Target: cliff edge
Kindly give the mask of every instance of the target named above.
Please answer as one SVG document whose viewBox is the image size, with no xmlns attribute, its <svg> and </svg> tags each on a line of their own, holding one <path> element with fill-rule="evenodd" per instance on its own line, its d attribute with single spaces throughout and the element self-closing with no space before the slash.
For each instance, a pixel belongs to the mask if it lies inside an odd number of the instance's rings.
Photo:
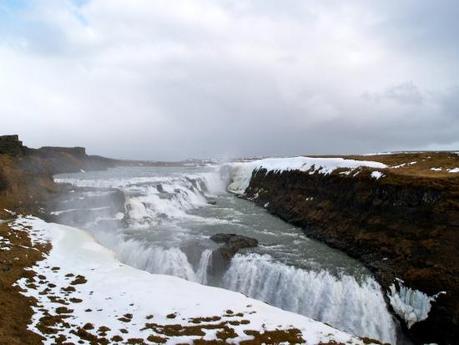
<svg viewBox="0 0 459 345">
<path fill-rule="evenodd" d="M 305 234 L 343 251 L 365 263 L 373 272 L 386 291 L 388 301 L 415 343 L 427 343 L 452 344 L 457 342 L 459 327 L 459 171 L 459 155 L 448 152 L 427 152 L 364 156 L 353 156 L 338 158 L 350 161 L 369 161 L 384 164 L 384 169 L 365 166 L 349 169 L 337 167 L 329 171 L 313 165 L 308 170 L 289 169 L 279 170 L 260 167 L 254 170 L 244 196 L 285 220 L 304 229 Z"/>
</svg>

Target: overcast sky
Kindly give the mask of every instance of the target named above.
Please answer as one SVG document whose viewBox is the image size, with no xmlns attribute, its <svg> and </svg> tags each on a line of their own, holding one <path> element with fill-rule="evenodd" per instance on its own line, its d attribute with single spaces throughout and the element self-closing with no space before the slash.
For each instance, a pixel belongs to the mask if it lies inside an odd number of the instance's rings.
<svg viewBox="0 0 459 345">
<path fill-rule="evenodd" d="M 33 147 L 45 145 L 86 146 L 90 153 L 123 158 L 173 160 L 194 157 L 224 157 L 266 155 L 292 155 L 312 153 L 344 153 L 404 149 L 459 149 L 459 0 L 308 1 L 304 0 L 198 0 L 194 1 L 154 0 L 0 0 L 0 134 L 18 133 L 27 145 Z"/>
</svg>

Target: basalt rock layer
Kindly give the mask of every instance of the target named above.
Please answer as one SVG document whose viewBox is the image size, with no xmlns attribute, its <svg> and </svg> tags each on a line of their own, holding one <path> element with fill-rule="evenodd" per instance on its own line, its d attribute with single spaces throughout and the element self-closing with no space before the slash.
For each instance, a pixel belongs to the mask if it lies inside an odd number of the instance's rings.
<svg viewBox="0 0 459 345">
<path fill-rule="evenodd" d="M 211 257 L 210 273 L 214 275 L 220 274 L 224 272 L 229 267 L 231 260 L 241 249 L 257 247 L 258 245 L 258 240 L 243 235 L 231 234 L 219 233 L 210 237 L 211 240 L 222 245 L 218 248 L 212 252 Z"/>
<path fill-rule="evenodd" d="M 384 169 L 384 177 L 378 179 L 371 176 L 371 169 L 360 169 L 358 174 L 347 174 L 338 170 L 329 175 L 296 171 L 270 172 L 263 170 L 254 171 L 245 195 L 270 212 L 295 225 L 302 227 L 308 236 L 322 241 L 359 259 L 370 268 L 387 291 L 396 278 L 402 279 L 407 287 L 419 290 L 431 296 L 445 290 L 432 305 L 428 318 L 415 324 L 406 330 L 415 343 L 428 343 L 451 344 L 456 343 L 459 335 L 459 179 L 454 174 L 447 178 L 437 178 L 406 174 Z"/>
</svg>

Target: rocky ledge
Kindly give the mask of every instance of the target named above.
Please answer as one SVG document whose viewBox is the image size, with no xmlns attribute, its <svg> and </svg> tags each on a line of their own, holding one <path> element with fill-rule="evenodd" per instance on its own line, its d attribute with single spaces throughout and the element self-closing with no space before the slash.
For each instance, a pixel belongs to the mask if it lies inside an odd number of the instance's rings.
<svg viewBox="0 0 459 345">
<path fill-rule="evenodd" d="M 452 153 L 425 153 L 351 158 L 378 160 L 389 165 L 376 175 L 371 168 L 361 168 L 351 173 L 338 169 L 330 174 L 314 173 L 294 170 L 278 172 L 263 170 L 255 170 L 244 195 L 277 216 L 304 229 L 306 235 L 324 242 L 357 258 L 369 267 L 388 293 L 398 285 L 413 289 L 404 291 L 413 295 L 422 292 L 427 295 L 436 297 L 425 320 L 416 320 L 415 315 L 405 315 L 413 319 L 402 318 L 405 329 L 415 343 L 423 344 L 427 343 L 452 344 L 457 342 L 459 332 L 459 174 L 447 174 L 454 166 L 459 167 L 459 155 Z M 443 165 L 447 166 L 441 169 L 436 167 Z"/>
</svg>

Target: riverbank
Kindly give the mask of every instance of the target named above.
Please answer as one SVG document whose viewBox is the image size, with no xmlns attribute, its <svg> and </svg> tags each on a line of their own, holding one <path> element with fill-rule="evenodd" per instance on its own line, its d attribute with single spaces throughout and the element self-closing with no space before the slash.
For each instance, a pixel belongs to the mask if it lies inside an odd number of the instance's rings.
<svg viewBox="0 0 459 345">
<path fill-rule="evenodd" d="M 343 251 L 365 263 L 374 273 L 388 294 L 388 301 L 404 324 L 407 332 L 416 343 L 430 343 L 451 344 L 457 341 L 459 300 L 458 230 L 459 226 L 459 176 L 456 171 L 459 166 L 459 155 L 452 153 L 438 153 L 426 152 L 332 158 L 311 158 L 304 167 L 302 161 L 277 161 L 269 160 L 242 164 L 240 170 L 250 169 L 237 177 L 240 193 L 272 213 L 293 224 L 302 227 L 307 235 Z M 361 163 L 349 163 L 351 159 Z"/>
</svg>

